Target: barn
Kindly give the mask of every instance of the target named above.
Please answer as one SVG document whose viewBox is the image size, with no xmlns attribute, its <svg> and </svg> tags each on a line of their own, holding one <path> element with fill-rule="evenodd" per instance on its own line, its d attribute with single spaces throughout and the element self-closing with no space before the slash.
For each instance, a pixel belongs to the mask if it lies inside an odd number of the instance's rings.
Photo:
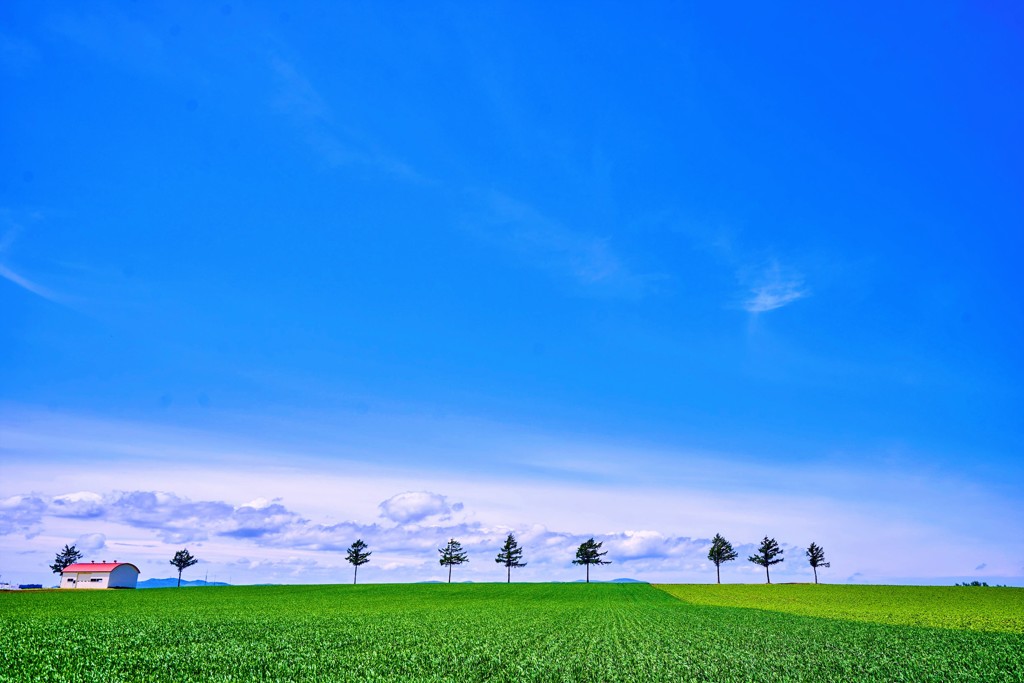
<svg viewBox="0 0 1024 683">
<path fill-rule="evenodd" d="M 122 562 L 93 562 L 77 562 L 68 566 L 62 571 L 61 576 L 60 588 L 98 589 L 113 588 L 136 588 L 138 578 L 140 571 L 134 564 Z"/>
</svg>

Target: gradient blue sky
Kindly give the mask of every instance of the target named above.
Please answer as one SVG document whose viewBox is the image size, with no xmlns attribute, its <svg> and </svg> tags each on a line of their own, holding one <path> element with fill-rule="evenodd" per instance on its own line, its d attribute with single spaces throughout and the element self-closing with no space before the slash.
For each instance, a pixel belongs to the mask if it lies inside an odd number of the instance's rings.
<svg viewBox="0 0 1024 683">
<path fill-rule="evenodd" d="M 133 560 L 151 577 L 169 575 L 168 559 L 185 544 L 204 561 L 188 572 L 240 583 L 340 581 L 350 576 L 340 550 L 361 535 L 377 553 L 361 574 L 370 582 L 439 579 L 435 548 L 456 534 L 472 551 L 462 578 L 501 580 L 492 555 L 510 530 L 527 544 L 522 580 L 575 579 L 574 545 L 591 535 L 605 540 L 615 564 L 601 574 L 662 581 L 708 581 L 707 539 L 719 531 L 745 551 L 767 533 L 789 548 L 778 575 L 797 582 L 810 576 L 799 548 L 818 541 L 832 560 L 826 581 L 945 583 L 968 578 L 1024 585 L 1024 276 L 1024 13 L 1012 2 L 717 7 L 678 4 L 378 3 L 88 3 L 14 1 L 0 7 L 0 540 L 0 580 L 51 582 L 46 565 L 63 543 L 78 542 L 91 559 Z M 760 569 L 740 560 L 722 571 L 727 581 L 760 581 Z"/>
</svg>

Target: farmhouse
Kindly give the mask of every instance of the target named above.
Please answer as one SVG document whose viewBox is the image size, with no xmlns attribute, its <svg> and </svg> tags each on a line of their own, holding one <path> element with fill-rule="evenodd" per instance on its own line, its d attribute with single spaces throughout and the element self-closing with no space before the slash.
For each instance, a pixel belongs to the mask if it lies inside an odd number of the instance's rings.
<svg viewBox="0 0 1024 683">
<path fill-rule="evenodd" d="M 136 588 L 139 573 L 139 569 L 131 563 L 119 562 L 107 562 L 82 562 L 69 565 L 62 571 L 61 576 L 60 588 L 100 589 L 109 588 Z"/>
</svg>

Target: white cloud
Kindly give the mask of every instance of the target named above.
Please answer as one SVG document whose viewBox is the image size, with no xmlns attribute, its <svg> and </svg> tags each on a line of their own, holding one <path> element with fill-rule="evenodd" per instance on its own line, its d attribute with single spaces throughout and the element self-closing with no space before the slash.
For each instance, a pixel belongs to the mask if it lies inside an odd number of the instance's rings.
<svg viewBox="0 0 1024 683">
<path fill-rule="evenodd" d="M 247 505 L 236 508 L 229 514 L 224 516 L 223 521 L 217 533 L 224 536 L 258 539 L 284 533 L 295 525 L 305 523 L 299 516 L 279 503 L 271 503 L 258 508 Z"/>
<path fill-rule="evenodd" d="M 85 554 L 91 554 L 103 549 L 106 547 L 106 536 L 102 533 L 90 533 L 78 537 L 73 543 L 79 551 Z"/>
<path fill-rule="evenodd" d="M 265 509 L 280 501 L 278 499 L 270 500 L 260 497 L 243 504 L 238 508 L 250 508 L 258 510 Z"/>
<path fill-rule="evenodd" d="M 83 518 L 98 517 L 104 513 L 103 498 L 100 494 L 87 491 L 82 491 L 55 496 L 50 503 L 49 513 L 57 516 Z"/>
<path fill-rule="evenodd" d="M 431 517 L 440 517 L 446 520 L 453 511 L 459 511 L 463 508 L 461 503 L 449 504 L 445 496 L 425 491 L 399 493 L 379 504 L 380 515 L 395 522 L 402 523 L 419 522 Z"/>
<path fill-rule="evenodd" d="M 171 493 L 155 491 L 133 491 L 129 492 L 115 492 L 104 497 L 104 516 L 109 519 L 132 527 L 153 530 L 165 541 L 179 543 L 206 538 L 211 529 L 215 530 L 222 526 L 225 519 L 229 519 L 234 510 L 228 503 L 212 501 L 194 502 Z"/>
<path fill-rule="evenodd" d="M 797 274 L 783 271 L 777 262 L 773 261 L 758 278 L 744 304 L 745 310 L 751 313 L 761 313 L 781 308 L 809 295 L 802 278 Z"/>
<path fill-rule="evenodd" d="M 47 505 L 44 499 L 35 495 L 16 495 L 0 500 L 0 536 L 18 533 L 30 537 L 38 533 L 40 524 Z"/>
<path fill-rule="evenodd" d="M 705 548 L 711 543 L 709 539 L 695 539 L 687 537 L 667 536 L 661 532 L 649 530 L 635 531 L 628 530 L 623 532 L 606 535 L 606 548 L 616 556 L 626 559 L 642 559 L 680 557 L 690 554 L 696 549 Z"/>
</svg>

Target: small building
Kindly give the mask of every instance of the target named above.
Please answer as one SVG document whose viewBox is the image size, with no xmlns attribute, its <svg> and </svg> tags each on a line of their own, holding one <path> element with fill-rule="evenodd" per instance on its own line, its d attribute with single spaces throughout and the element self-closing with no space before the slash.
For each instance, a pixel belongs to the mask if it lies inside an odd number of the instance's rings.
<svg viewBox="0 0 1024 683">
<path fill-rule="evenodd" d="M 93 562 L 74 563 L 65 568 L 61 574 L 60 588 L 98 589 L 113 588 L 136 588 L 140 571 L 134 564 L 122 562 Z"/>
</svg>

